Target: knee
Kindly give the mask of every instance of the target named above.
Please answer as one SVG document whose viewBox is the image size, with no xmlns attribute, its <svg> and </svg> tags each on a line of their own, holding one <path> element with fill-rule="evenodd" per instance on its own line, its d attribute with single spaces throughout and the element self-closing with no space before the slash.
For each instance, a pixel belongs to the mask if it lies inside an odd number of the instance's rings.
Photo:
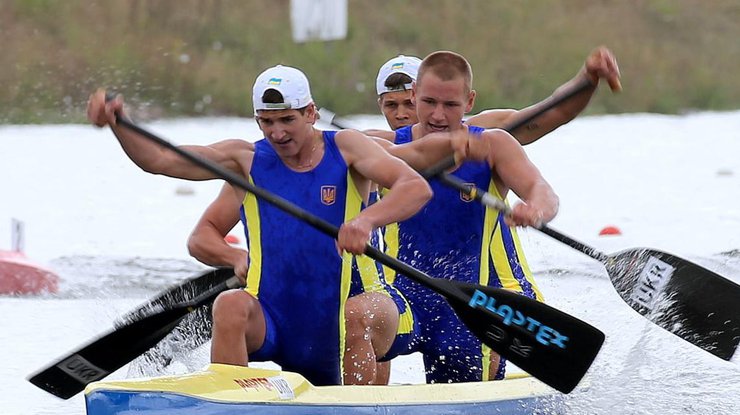
<svg viewBox="0 0 740 415">
<path fill-rule="evenodd" d="M 381 330 L 386 327 L 395 327 L 398 323 L 398 310 L 393 300 L 386 296 L 373 293 L 369 293 L 353 297 L 348 300 L 345 305 L 345 321 L 348 333 L 368 333 Z"/>
<path fill-rule="evenodd" d="M 255 306 L 260 307 L 256 299 L 242 289 L 235 289 L 221 293 L 216 299 L 213 306 L 213 318 L 214 324 L 223 327 L 242 327 L 246 326 Z"/>
<path fill-rule="evenodd" d="M 351 335 L 358 335 L 362 333 L 369 332 L 371 323 L 369 316 L 370 313 L 361 305 L 359 301 L 353 301 L 350 299 L 345 305 L 345 321 L 346 331 Z"/>
</svg>

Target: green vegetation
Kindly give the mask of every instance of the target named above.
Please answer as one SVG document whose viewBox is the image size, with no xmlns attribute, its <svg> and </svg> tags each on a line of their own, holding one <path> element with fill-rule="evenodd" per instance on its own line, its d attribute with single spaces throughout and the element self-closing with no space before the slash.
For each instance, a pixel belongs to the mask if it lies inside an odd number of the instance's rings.
<svg viewBox="0 0 740 415">
<path fill-rule="evenodd" d="M 455 50 L 468 58 L 473 65 L 478 96 L 476 110 L 494 107 L 522 107 L 548 96 L 555 88 L 574 75 L 591 49 L 603 43 L 616 52 L 622 72 L 624 92 L 613 96 L 604 85 L 589 107 L 588 113 L 652 112 L 673 113 L 695 110 L 740 109 L 740 3 L 736 0 L 637 0 L 631 1 L 567 0 L 437 0 L 377 1 L 349 0 L 349 32 L 346 40 L 295 44 L 291 39 L 289 0 L 148 0 L 106 1 L 76 0 L 7 0 L 0 3 L 0 33 L 3 45 L 0 61 L 0 123 L 80 122 L 88 94 L 99 86 L 109 86 L 124 94 L 138 117 L 251 114 L 251 86 L 256 75 L 266 67 L 279 63 L 300 67 L 310 77 L 316 102 L 341 114 L 377 112 L 373 82 L 380 64 L 399 53 L 421 56 L 438 49 Z"/>
</svg>

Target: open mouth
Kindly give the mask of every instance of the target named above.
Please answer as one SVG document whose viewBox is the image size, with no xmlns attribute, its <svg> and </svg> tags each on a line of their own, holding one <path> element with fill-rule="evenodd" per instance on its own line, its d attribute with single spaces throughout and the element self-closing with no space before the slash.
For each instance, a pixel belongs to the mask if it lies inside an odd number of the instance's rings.
<svg viewBox="0 0 740 415">
<path fill-rule="evenodd" d="M 446 125 L 441 125 L 429 123 L 427 124 L 430 130 L 439 132 L 440 131 L 448 131 L 449 129 L 450 128 Z"/>
<path fill-rule="evenodd" d="M 280 146 L 285 146 L 289 144 L 289 143 L 293 141 L 291 138 L 287 138 L 280 141 L 275 141 L 271 142 L 275 145 Z"/>
</svg>

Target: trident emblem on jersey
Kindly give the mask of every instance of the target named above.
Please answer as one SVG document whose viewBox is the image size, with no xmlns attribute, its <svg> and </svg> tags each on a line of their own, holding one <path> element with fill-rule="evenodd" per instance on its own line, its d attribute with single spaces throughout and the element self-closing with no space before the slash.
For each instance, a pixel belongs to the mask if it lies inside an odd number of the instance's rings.
<svg viewBox="0 0 740 415">
<path fill-rule="evenodd" d="M 321 200 L 323 204 L 328 205 L 333 205 L 336 200 L 336 186 L 330 185 L 326 185 L 321 187 Z"/>
<path fill-rule="evenodd" d="M 460 191 L 460 199 L 465 202 L 470 202 L 474 200 L 474 193 L 476 189 L 475 184 L 471 183 L 464 183 L 464 186 L 468 189 L 472 190 L 472 192 L 468 192 Z"/>
</svg>

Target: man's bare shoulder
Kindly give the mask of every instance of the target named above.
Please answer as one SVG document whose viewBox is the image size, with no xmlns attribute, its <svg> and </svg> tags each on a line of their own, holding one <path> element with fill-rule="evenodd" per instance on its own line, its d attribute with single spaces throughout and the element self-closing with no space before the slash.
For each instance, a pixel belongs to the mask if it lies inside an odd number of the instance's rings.
<svg viewBox="0 0 740 415">
<path fill-rule="evenodd" d="M 487 150 L 488 154 L 487 158 L 491 165 L 497 164 L 497 162 L 511 158 L 518 158 L 525 154 L 523 147 L 510 133 L 502 129 L 488 129 L 481 133 L 482 138 L 481 143 Z"/>
<path fill-rule="evenodd" d="M 246 140 L 242 139 L 224 139 L 226 140 L 219 141 L 208 146 L 215 148 L 232 151 L 241 151 L 254 152 L 255 144 Z"/>
<path fill-rule="evenodd" d="M 493 142 L 510 142 L 512 141 L 518 144 L 518 141 L 507 131 L 500 128 L 489 128 L 491 129 L 486 129 L 480 134 Z"/>
<path fill-rule="evenodd" d="M 357 160 L 365 158 L 373 154 L 378 150 L 394 144 L 374 136 L 370 136 L 362 132 L 355 130 L 340 130 L 335 137 L 335 142 L 337 146 L 347 162 L 352 163 Z"/>
<path fill-rule="evenodd" d="M 376 137 L 386 140 L 390 142 L 395 142 L 395 132 L 386 130 L 373 129 L 369 129 L 364 131 L 365 134 L 369 136 Z"/>
<path fill-rule="evenodd" d="M 350 129 L 345 129 L 337 132 L 334 139 L 337 145 L 340 149 L 355 147 L 369 141 L 373 141 L 373 139 L 363 132 L 361 131 Z"/>
</svg>

